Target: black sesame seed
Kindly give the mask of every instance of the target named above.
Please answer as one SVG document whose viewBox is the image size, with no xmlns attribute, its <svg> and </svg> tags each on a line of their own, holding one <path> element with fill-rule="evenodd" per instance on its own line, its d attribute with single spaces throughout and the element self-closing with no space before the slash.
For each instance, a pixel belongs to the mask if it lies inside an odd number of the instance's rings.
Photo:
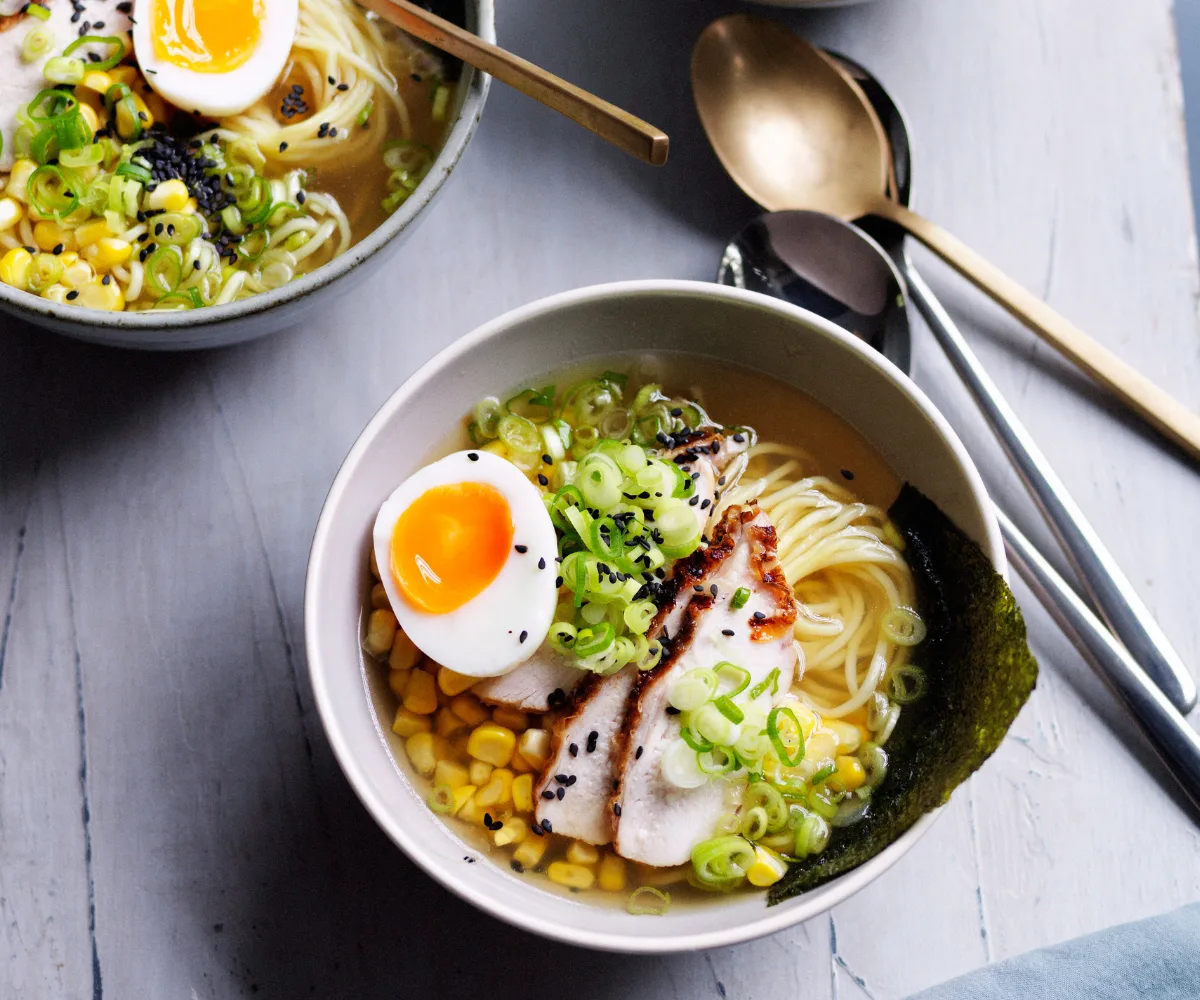
<svg viewBox="0 0 1200 1000">
<path fill-rule="evenodd" d="M 548 833 L 552 833 L 553 831 L 552 825 L 548 819 L 541 819 L 540 825 L 543 830 Z"/>
<path fill-rule="evenodd" d="M 730 629 L 723 629 L 722 632 L 723 635 L 730 637 L 734 636 L 735 634 L 734 630 Z"/>
<path fill-rule="evenodd" d="M 339 91 L 344 92 L 349 90 L 349 85 L 343 82 L 338 84 L 336 88 Z"/>
<path fill-rule="evenodd" d="M 103 29 L 105 26 L 105 21 L 98 21 L 93 24 L 93 28 L 98 29 Z"/>
<path fill-rule="evenodd" d="M 549 479 L 543 474 L 538 474 L 537 479 L 540 485 L 544 487 L 548 485 Z"/>
<path fill-rule="evenodd" d="M 563 785 L 568 784 L 568 776 L 565 774 L 555 774 L 554 779 L 558 784 Z"/>
<path fill-rule="evenodd" d="M 77 298 L 79 294 L 77 290 L 72 290 L 67 293 L 65 297 L 68 300 L 73 300 Z"/>
<path fill-rule="evenodd" d="M 548 800 L 554 798 L 554 794 L 553 790 L 549 789 L 544 789 L 541 793 L 541 797 Z"/>
<path fill-rule="evenodd" d="M 700 499 L 699 495 L 693 495 L 688 502 L 689 506 L 695 506 L 699 503 Z"/>
<path fill-rule="evenodd" d="M 164 230 L 164 225 L 161 223 L 157 223 L 154 229 L 154 233 L 156 236 L 162 234 Z"/>
<path fill-rule="evenodd" d="M 718 486 L 724 486 L 726 482 L 726 477 L 722 475 L 722 476 L 718 478 Z"/>
<path fill-rule="evenodd" d="M 514 547 L 517 552 L 521 554 L 525 554 L 528 550 L 528 546 L 523 544 L 518 544 L 514 546 Z"/>
<path fill-rule="evenodd" d="M 285 140 L 279 143 L 279 152 L 284 152 L 288 148 L 288 144 Z"/>
<path fill-rule="evenodd" d="M 469 452 L 467 457 L 472 461 L 479 461 L 479 455 L 474 452 Z"/>
<path fill-rule="evenodd" d="M 546 562 L 544 557 L 539 559 L 538 566 L 538 570 L 544 570 L 546 567 Z"/>
<path fill-rule="evenodd" d="M 739 433 L 733 435 L 734 442 L 739 443 L 744 443 L 745 439 L 744 435 Z"/>
<path fill-rule="evenodd" d="M 846 469 L 842 469 L 841 474 L 846 480 L 851 481 L 855 479 L 855 474 L 850 470 Z"/>
<path fill-rule="evenodd" d="M 621 807 L 619 803 L 614 803 L 613 808 L 613 812 L 615 816 L 620 817 L 622 812 Z"/>
<path fill-rule="evenodd" d="M 673 408 L 669 411 L 671 416 L 676 417 L 681 417 L 683 412 L 682 408 L 677 407 Z"/>
<path fill-rule="evenodd" d="M 760 621 L 766 619 L 766 614 L 761 611 L 755 611 L 752 617 L 756 620 Z"/>
<path fill-rule="evenodd" d="M 598 731 L 592 731 L 589 735 L 587 740 L 586 749 L 588 753 L 592 753 L 596 751 L 598 736 Z"/>
<path fill-rule="evenodd" d="M 543 831 L 539 825 L 535 824 L 531 828 L 532 833 L 537 836 L 543 836 Z"/>
<path fill-rule="evenodd" d="M 490 813 L 485 812 L 483 819 L 484 821 L 484 825 L 490 828 L 492 823 L 492 818 Z"/>
<path fill-rule="evenodd" d="M 306 202 L 306 193 L 302 190 L 297 192 L 297 202 L 302 205 Z"/>
<path fill-rule="evenodd" d="M 712 584 L 709 589 L 711 594 L 714 598 L 718 596 L 718 587 L 716 584 Z"/>
<path fill-rule="evenodd" d="M 519 642 L 524 643 L 528 636 L 528 632 L 524 630 L 519 634 Z"/>
<path fill-rule="evenodd" d="M 711 502 L 708 498 L 703 499 L 700 504 L 700 509 L 702 510 L 706 509 L 710 506 Z"/>
<path fill-rule="evenodd" d="M 548 454 L 543 454 L 542 459 L 543 463 L 547 465 L 553 465 L 553 461 L 552 457 Z"/>
<path fill-rule="evenodd" d="M 568 748 L 568 752 L 572 757 L 576 757 L 578 754 L 578 745 L 575 743 L 571 743 Z"/>
<path fill-rule="evenodd" d="M 111 275 L 105 274 L 102 279 L 102 284 L 106 286 L 111 283 Z"/>
<path fill-rule="evenodd" d="M 338 132 L 337 127 L 330 127 L 328 135 L 332 138 L 337 136 Z"/>
<path fill-rule="evenodd" d="M 672 706 L 668 706 L 665 710 L 666 714 L 671 715 L 678 715 L 680 712 L 680 710 Z"/>
<path fill-rule="evenodd" d="M 639 746 L 636 751 L 635 756 L 635 760 L 640 759 L 643 753 L 644 749 L 642 746 Z"/>
<path fill-rule="evenodd" d="M 563 577 L 557 576 L 555 585 L 559 589 L 563 588 L 564 581 Z"/>
<path fill-rule="evenodd" d="M 63 244 L 59 243 L 53 248 L 52 253 L 57 256 L 61 254 L 65 249 Z"/>
<path fill-rule="evenodd" d="M 510 862 L 510 866 L 513 871 L 519 874 L 524 873 L 525 870 L 523 864 L 519 861 L 514 859 Z"/>
<path fill-rule="evenodd" d="M 564 787 L 560 787 L 556 790 L 555 795 L 556 799 L 560 801 L 564 798 L 566 789 Z"/>
</svg>

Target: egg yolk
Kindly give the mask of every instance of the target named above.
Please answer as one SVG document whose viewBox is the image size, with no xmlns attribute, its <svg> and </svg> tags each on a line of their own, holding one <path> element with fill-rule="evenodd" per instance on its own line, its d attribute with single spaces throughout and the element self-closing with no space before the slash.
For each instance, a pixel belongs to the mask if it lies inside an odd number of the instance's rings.
<svg viewBox="0 0 1200 1000">
<path fill-rule="evenodd" d="M 494 487 L 477 481 L 435 486 L 418 497 L 397 519 L 391 539 L 391 559 L 393 575 L 404 597 L 417 608 L 433 614 L 443 614 L 455 610 L 481 593 L 499 574 L 511 552 L 514 529 L 509 505 L 503 494 Z"/>
<path fill-rule="evenodd" d="M 152 31 L 155 53 L 159 59 L 177 66 L 201 73 L 223 73 L 238 67 L 247 61 L 259 44 L 264 10 L 264 0 L 151 0 L 153 7 Z"/>
</svg>

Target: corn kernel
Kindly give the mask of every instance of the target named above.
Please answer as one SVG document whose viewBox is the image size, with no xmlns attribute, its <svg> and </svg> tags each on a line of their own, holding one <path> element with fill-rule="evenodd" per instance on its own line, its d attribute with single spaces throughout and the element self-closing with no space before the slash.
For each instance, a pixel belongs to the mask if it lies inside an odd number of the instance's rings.
<svg viewBox="0 0 1200 1000">
<path fill-rule="evenodd" d="M 386 609 L 390 610 L 390 600 L 382 583 L 377 583 L 373 585 L 370 595 L 370 602 L 373 609 Z"/>
<path fill-rule="evenodd" d="M 544 729 L 528 729 L 522 733 L 519 743 L 519 751 L 522 757 L 535 769 L 539 769 L 545 765 L 549 758 L 551 750 L 551 736 L 549 731 Z"/>
<path fill-rule="evenodd" d="M 587 866 L 595 865 L 599 860 L 599 852 L 594 845 L 581 841 L 573 841 L 569 846 L 566 852 L 566 860 L 573 864 Z"/>
<path fill-rule="evenodd" d="M 75 263 L 79 260 L 79 256 L 77 252 L 69 250 L 66 250 L 58 256 L 61 263 L 65 269 Z"/>
<path fill-rule="evenodd" d="M 468 746 L 471 756 L 475 758 L 492 764 L 497 767 L 504 767 L 511 761 L 516 745 L 516 735 L 510 730 L 491 722 L 482 724 L 472 732 Z"/>
<path fill-rule="evenodd" d="M 109 78 L 113 83 L 123 83 L 132 88 L 137 81 L 138 74 L 136 67 L 128 64 L 124 64 L 115 67 L 105 72 Z"/>
<path fill-rule="evenodd" d="M 128 261 L 132 253 L 132 243 L 113 237 L 104 237 L 85 251 L 89 259 L 99 270 L 106 271 L 124 264 Z"/>
<path fill-rule="evenodd" d="M 557 861 L 550 864 L 547 870 L 547 875 L 551 881 L 570 888 L 582 890 L 590 888 L 595 883 L 595 873 L 589 868 L 563 861 Z"/>
<path fill-rule="evenodd" d="M 452 789 L 456 789 L 469 784 L 468 768 L 464 765 L 450 760 L 439 760 L 435 768 L 433 780 L 434 785 L 445 785 Z"/>
<path fill-rule="evenodd" d="M 598 870 L 598 884 L 602 890 L 610 892 L 623 892 L 627 883 L 627 873 L 625 861 L 621 858 L 612 854 L 606 854 L 600 862 Z"/>
<path fill-rule="evenodd" d="M 64 265 L 64 270 L 60 281 L 70 288 L 78 290 L 96 280 L 96 273 L 91 264 L 85 261 L 77 259 L 70 264 Z"/>
<path fill-rule="evenodd" d="M 366 636 L 364 642 L 365 649 L 372 655 L 378 657 L 382 656 L 390 651 L 398 626 L 397 617 L 389 610 L 379 609 L 373 611 L 368 619 Z"/>
<path fill-rule="evenodd" d="M 503 821 L 501 828 L 493 832 L 493 842 L 497 847 L 522 843 L 529 835 L 529 828 L 527 822 L 519 817 L 509 817 Z"/>
<path fill-rule="evenodd" d="M 405 670 L 391 670 L 388 679 L 389 687 L 399 700 L 403 701 L 407 687 L 411 671 Z"/>
<path fill-rule="evenodd" d="M 111 280 L 106 284 L 97 279 L 78 288 L 78 295 L 73 304 L 87 308 L 111 311 L 122 311 L 126 303 L 121 289 L 117 282 Z"/>
<path fill-rule="evenodd" d="M 458 808 L 457 817 L 461 820 L 475 824 L 484 825 L 484 813 L 487 811 L 481 807 L 479 803 L 475 801 L 475 796 L 479 794 L 479 790 L 472 792 L 472 796 Z M 467 788 L 473 788 L 473 785 L 467 785 Z"/>
<path fill-rule="evenodd" d="M 863 785 L 866 779 L 865 769 L 859 760 L 853 756 L 839 755 L 836 759 L 837 771 L 834 777 L 846 792 L 855 791 Z"/>
<path fill-rule="evenodd" d="M 32 255 L 23 248 L 19 247 L 9 250 L 0 260 L 0 282 L 21 289 L 26 289 L 33 260 Z"/>
<path fill-rule="evenodd" d="M 837 748 L 837 741 L 835 736 L 824 728 L 814 732 L 807 740 L 805 750 L 805 760 L 813 762 L 832 760 L 836 754 Z"/>
<path fill-rule="evenodd" d="M 151 209 L 158 209 L 175 212 L 181 211 L 185 206 L 189 197 L 188 189 L 182 181 L 177 178 L 173 178 L 160 183 L 146 197 L 147 206 Z"/>
<path fill-rule="evenodd" d="M 641 885 L 646 885 L 658 888 L 673 885 L 685 880 L 692 867 L 690 864 L 667 868 L 654 867 L 641 864 L 636 865 L 637 883 Z"/>
<path fill-rule="evenodd" d="M 514 753 L 509 766 L 517 773 L 522 774 L 531 773 L 537 770 L 523 756 L 519 751 Z"/>
<path fill-rule="evenodd" d="M 512 800 L 512 786 L 514 778 L 512 771 L 504 768 L 496 768 L 492 773 L 486 785 L 480 788 L 476 796 L 477 801 L 482 807 L 499 809 L 511 804 Z"/>
<path fill-rule="evenodd" d="M 397 630 L 389 654 L 389 666 L 395 670 L 407 670 L 413 668 L 420 662 L 422 655 L 410 638 L 401 630 Z"/>
<path fill-rule="evenodd" d="M 444 737 L 450 737 L 468 728 L 467 723 L 451 711 L 448 706 L 438 710 L 435 719 L 435 731 Z"/>
<path fill-rule="evenodd" d="M 491 764 L 478 760 L 472 760 L 468 763 L 469 779 L 471 783 L 481 787 L 487 783 L 494 768 Z"/>
<path fill-rule="evenodd" d="M 102 238 L 114 235 L 108 224 L 106 218 L 98 218 L 80 225 L 74 232 L 78 247 L 86 247 L 96 243 Z"/>
<path fill-rule="evenodd" d="M 190 197 L 183 210 L 183 214 L 195 214 L 198 210 L 198 202 L 194 197 Z"/>
<path fill-rule="evenodd" d="M 0 232 L 10 229 L 20 222 L 24 214 L 23 210 L 19 202 L 13 197 L 0 198 Z"/>
<path fill-rule="evenodd" d="M 464 693 L 452 698 L 449 706 L 453 712 L 471 726 L 477 726 L 488 719 L 488 712 L 474 696 Z"/>
<path fill-rule="evenodd" d="M 40 221 L 35 224 L 33 228 L 34 241 L 38 248 L 47 251 L 52 251 L 57 245 L 62 245 L 64 249 L 76 249 L 76 239 L 74 231 L 67 229 L 56 222 L 46 221 Z"/>
<path fill-rule="evenodd" d="M 837 741 L 837 753 L 842 754 L 850 754 L 857 750 L 861 742 L 861 734 L 857 726 L 837 720 L 828 720 L 823 725 L 833 734 Z"/>
<path fill-rule="evenodd" d="M 498 706 L 493 710 L 492 717 L 494 722 L 516 732 L 523 732 L 528 728 L 529 722 L 526 714 L 504 706 Z"/>
<path fill-rule="evenodd" d="M 470 801 L 476 790 L 475 786 L 468 784 L 457 787 L 452 790 L 452 798 L 453 804 L 449 815 L 458 815 L 466 803 Z"/>
<path fill-rule="evenodd" d="M 513 779 L 512 790 L 513 808 L 519 812 L 531 812 L 533 808 L 533 774 L 521 774 Z"/>
<path fill-rule="evenodd" d="M 404 706 L 415 713 L 426 715 L 432 714 L 438 708 L 434 677 L 424 670 L 416 669 L 411 672 L 404 699 Z"/>
<path fill-rule="evenodd" d="M 513 853 L 513 861 L 521 865 L 524 869 L 529 870 L 536 868 L 541 861 L 548 847 L 547 837 L 541 836 L 531 836 L 524 840 Z"/>
<path fill-rule="evenodd" d="M 95 135 L 99 128 L 99 118 L 95 109 L 89 105 L 81 102 L 79 108 L 81 116 L 87 125 L 91 135 Z"/>
<path fill-rule="evenodd" d="M 409 737 L 406 743 L 406 752 L 415 770 L 424 777 L 428 777 L 433 774 L 437 764 L 437 756 L 434 749 L 434 738 L 431 733 L 419 732 Z"/>
<path fill-rule="evenodd" d="M 418 733 L 428 733 L 432 728 L 430 719 L 426 716 L 418 715 L 401 706 L 397 711 L 392 726 L 393 732 L 406 739 Z"/>
<path fill-rule="evenodd" d="M 478 678 L 460 674 L 444 666 L 439 666 L 437 675 L 438 685 L 441 691 L 451 697 L 458 695 L 464 692 L 477 682 Z"/>
<path fill-rule="evenodd" d="M 778 881 L 787 872 L 787 863 L 778 855 L 758 844 L 755 848 L 756 859 L 747 872 L 747 879 L 753 885 L 759 887 L 767 887 Z"/>
<path fill-rule="evenodd" d="M 482 446 L 479 450 L 485 452 L 492 453 L 504 458 L 508 458 L 508 449 L 500 440 L 493 440 Z"/>
<path fill-rule="evenodd" d="M 38 164 L 30 159 L 23 158 L 15 160 L 10 172 L 7 184 L 5 189 L 8 195 L 19 201 L 28 203 L 29 199 L 28 195 L 27 184 L 29 177 L 37 168 Z"/>
<path fill-rule="evenodd" d="M 66 296 L 69 290 L 67 287 L 59 283 L 54 283 L 41 292 L 41 297 L 57 303 L 61 305 L 67 302 Z"/>
<path fill-rule="evenodd" d="M 113 77 L 104 71 L 95 70 L 85 73 L 80 85 L 101 95 L 106 94 L 110 87 L 116 82 Z"/>
</svg>

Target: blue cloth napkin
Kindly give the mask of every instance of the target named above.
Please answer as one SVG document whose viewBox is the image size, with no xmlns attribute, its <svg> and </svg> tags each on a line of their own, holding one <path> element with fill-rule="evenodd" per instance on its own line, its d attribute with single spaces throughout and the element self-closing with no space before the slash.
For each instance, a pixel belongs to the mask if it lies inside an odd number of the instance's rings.
<svg viewBox="0 0 1200 1000">
<path fill-rule="evenodd" d="M 914 995 L 911 1000 L 1111 1000 L 1145 996 L 1157 1000 L 1193 1000 L 1200 997 L 1200 902 L 1168 914 L 1115 927 L 1055 946 L 1012 958 Z"/>
</svg>

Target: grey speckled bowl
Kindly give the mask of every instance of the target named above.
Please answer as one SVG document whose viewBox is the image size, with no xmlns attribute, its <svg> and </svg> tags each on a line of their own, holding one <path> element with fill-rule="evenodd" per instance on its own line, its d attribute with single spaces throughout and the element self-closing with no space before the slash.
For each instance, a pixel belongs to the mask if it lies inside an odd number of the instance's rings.
<svg viewBox="0 0 1200 1000">
<path fill-rule="evenodd" d="M 216 347 L 241 342 L 275 332 L 295 322 L 303 310 L 350 291 L 382 265 L 400 247 L 444 185 L 468 145 L 480 121 L 491 78 L 464 65 L 456 100 L 456 117 L 434 165 L 416 191 L 383 225 L 342 255 L 313 272 L 278 289 L 227 305 L 182 312 L 108 312 L 61 305 L 0 284 L 0 311 L 72 337 L 101 344 L 148 350 L 177 350 Z M 465 0 L 466 26 L 485 40 L 495 42 L 495 16 L 493 0 Z"/>
</svg>

